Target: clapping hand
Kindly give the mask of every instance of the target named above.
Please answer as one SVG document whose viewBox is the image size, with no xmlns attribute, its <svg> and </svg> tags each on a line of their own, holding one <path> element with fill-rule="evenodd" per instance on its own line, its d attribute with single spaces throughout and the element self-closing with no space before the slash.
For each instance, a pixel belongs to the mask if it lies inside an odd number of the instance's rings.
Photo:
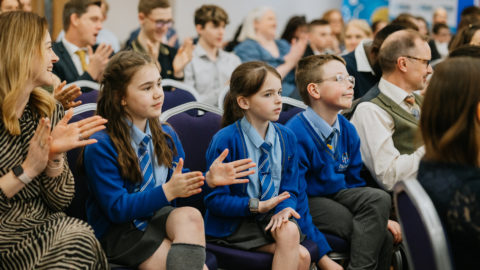
<svg viewBox="0 0 480 270">
<path fill-rule="evenodd" d="M 182 173 L 183 165 L 184 161 L 181 157 L 173 173 L 171 178 L 168 182 L 163 185 L 164 192 L 166 197 L 168 201 L 181 197 L 182 198 L 189 197 L 199 193 L 203 190 L 201 188 L 204 183 L 204 177 L 201 172 L 198 171 L 194 172 Z"/>
<path fill-rule="evenodd" d="M 65 85 L 66 85 L 66 81 L 64 81 L 58 85 L 54 90 L 54 98 L 62 104 L 65 110 L 75 107 L 81 104 L 83 102 L 81 101 L 77 101 L 75 102 L 74 100 L 79 97 L 82 93 L 80 88 L 74 84 L 73 84 L 68 87 L 64 89 Z"/>
<path fill-rule="evenodd" d="M 68 123 L 73 115 L 73 109 L 69 109 L 65 115 L 51 131 L 52 141 L 50 148 L 50 157 L 56 156 L 72 149 L 92 144 L 98 142 L 94 139 L 88 139 L 91 135 L 100 130 L 104 129 L 107 122 L 107 120 L 99 116 L 93 116 L 74 123 Z"/>
<path fill-rule="evenodd" d="M 215 160 L 210 167 L 210 168 L 206 175 L 207 184 L 212 188 L 217 186 L 221 186 L 235 184 L 247 183 L 249 180 L 243 178 L 256 172 L 253 170 L 247 170 L 257 165 L 250 159 L 243 159 L 227 163 L 223 163 L 228 154 L 228 149 L 225 149 Z"/>
</svg>

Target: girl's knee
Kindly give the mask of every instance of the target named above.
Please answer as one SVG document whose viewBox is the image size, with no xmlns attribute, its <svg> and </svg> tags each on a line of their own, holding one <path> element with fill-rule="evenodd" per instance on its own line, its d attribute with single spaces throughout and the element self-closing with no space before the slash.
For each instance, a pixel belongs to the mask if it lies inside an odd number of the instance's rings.
<svg viewBox="0 0 480 270">
<path fill-rule="evenodd" d="M 276 229 L 277 242 L 278 244 L 287 243 L 297 243 L 298 245 L 299 241 L 300 235 L 298 227 L 294 222 L 288 221 L 279 228 Z"/>
<path fill-rule="evenodd" d="M 299 252 L 299 258 L 302 265 L 309 265 L 311 261 L 310 253 L 309 252 L 304 246 L 300 245 Z"/>
<path fill-rule="evenodd" d="M 172 213 L 176 221 L 176 226 L 181 225 L 179 224 L 187 225 L 187 223 L 189 227 L 198 228 L 196 229 L 204 231 L 203 230 L 204 223 L 203 218 L 199 210 L 195 208 L 191 207 L 180 207 L 172 211 Z"/>
</svg>

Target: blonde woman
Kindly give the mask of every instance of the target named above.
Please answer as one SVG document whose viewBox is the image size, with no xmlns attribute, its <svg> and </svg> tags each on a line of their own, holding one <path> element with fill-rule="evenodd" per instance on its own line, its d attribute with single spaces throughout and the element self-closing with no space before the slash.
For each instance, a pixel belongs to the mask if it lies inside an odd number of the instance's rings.
<svg viewBox="0 0 480 270">
<path fill-rule="evenodd" d="M 58 59 L 51 49 L 51 41 L 46 20 L 33 13 L 17 11 L 0 14 L 0 28 L 2 32 L 0 39 L 0 104 L 1 111 L 0 135 L 0 269 L 57 269 L 61 268 L 80 269 L 107 269 L 107 264 L 105 256 L 90 227 L 82 221 L 66 216 L 62 211 L 70 202 L 74 193 L 74 180 L 65 158 L 65 151 L 96 142 L 87 138 L 94 132 L 103 129 L 106 121 L 100 117 L 92 117 L 76 123 L 67 124 L 74 111 L 68 111 L 65 116 L 61 105 L 56 103 L 51 94 L 38 87 L 52 84 L 52 66 Z"/>
<path fill-rule="evenodd" d="M 371 28 L 367 21 L 360 19 L 355 19 L 347 23 L 345 30 L 345 53 L 351 52 L 365 39 L 372 39 L 373 36 Z"/>
</svg>

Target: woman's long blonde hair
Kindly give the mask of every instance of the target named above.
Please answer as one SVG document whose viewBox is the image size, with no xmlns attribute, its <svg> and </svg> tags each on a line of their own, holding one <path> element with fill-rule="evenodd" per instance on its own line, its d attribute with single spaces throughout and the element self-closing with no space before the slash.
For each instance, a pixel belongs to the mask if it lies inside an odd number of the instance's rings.
<svg viewBox="0 0 480 270">
<path fill-rule="evenodd" d="M 46 57 L 43 53 L 43 43 L 45 35 L 47 32 L 47 21 L 43 18 L 33 13 L 20 11 L 0 13 L 0 28 L 2 32 L 0 38 L 0 105 L 3 123 L 11 135 L 20 135 L 20 127 L 16 111 L 16 105 L 24 90 L 25 92 L 26 82 L 33 77 L 32 70 L 36 57 L 42 59 Z M 52 115 L 55 105 L 55 101 L 51 94 L 40 88 L 36 88 L 30 95 L 29 102 L 33 110 L 38 114 L 43 117 Z"/>
</svg>

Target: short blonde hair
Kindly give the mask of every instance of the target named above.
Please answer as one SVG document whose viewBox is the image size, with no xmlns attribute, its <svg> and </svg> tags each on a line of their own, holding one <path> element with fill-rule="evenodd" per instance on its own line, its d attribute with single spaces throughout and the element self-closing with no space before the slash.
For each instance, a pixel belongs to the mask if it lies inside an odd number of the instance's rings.
<svg viewBox="0 0 480 270">
<path fill-rule="evenodd" d="M 349 21 L 346 26 L 345 28 L 345 32 L 347 31 L 349 27 L 356 27 L 362 31 L 363 31 L 366 36 L 368 37 L 372 37 L 373 33 L 371 28 L 367 21 L 362 19 L 354 19 L 350 21 Z"/>
<path fill-rule="evenodd" d="M 0 28 L 3 32 L 0 36 L 0 73 L 0 104 L 3 123 L 11 135 L 20 135 L 20 125 L 15 111 L 16 105 L 21 96 L 25 91 L 26 81 L 32 78 L 32 69 L 35 59 L 47 57 L 43 53 L 43 44 L 44 38 L 47 32 L 47 21 L 42 17 L 30 12 L 17 11 L 0 14 Z M 51 117 L 56 103 L 51 94 L 40 88 L 35 88 L 30 95 L 29 102 L 35 112 L 43 117 Z"/>
</svg>

